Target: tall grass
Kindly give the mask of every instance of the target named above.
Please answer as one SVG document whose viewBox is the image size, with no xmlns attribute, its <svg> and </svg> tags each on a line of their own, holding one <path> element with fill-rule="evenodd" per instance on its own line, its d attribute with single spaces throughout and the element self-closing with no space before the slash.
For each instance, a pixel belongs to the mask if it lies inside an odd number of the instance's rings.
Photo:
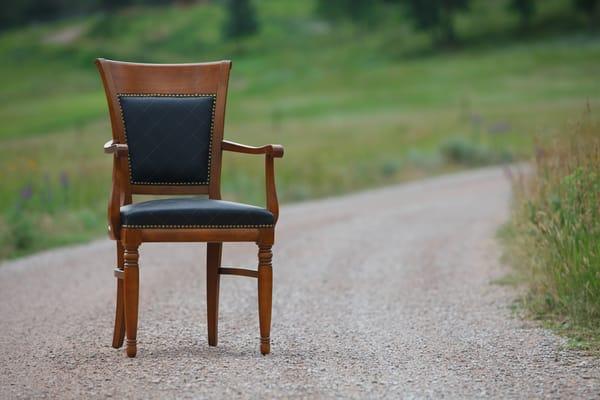
<svg viewBox="0 0 600 400">
<path fill-rule="evenodd" d="M 581 122 L 553 140 L 537 147 L 533 173 L 515 184 L 515 206 L 510 228 L 512 234 L 508 236 L 508 248 L 516 268 L 528 284 L 529 290 L 524 303 L 534 315 L 550 322 L 555 326 L 600 349 L 600 125 L 588 109 Z"/>
</svg>

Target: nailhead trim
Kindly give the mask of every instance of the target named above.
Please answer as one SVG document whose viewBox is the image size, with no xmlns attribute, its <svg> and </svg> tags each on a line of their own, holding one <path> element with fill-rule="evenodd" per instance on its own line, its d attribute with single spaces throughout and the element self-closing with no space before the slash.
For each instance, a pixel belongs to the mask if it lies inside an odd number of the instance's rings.
<svg viewBox="0 0 600 400">
<path fill-rule="evenodd" d="M 234 228 L 270 228 L 275 225 L 269 224 L 259 224 L 257 225 L 122 225 L 123 228 L 167 228 L 174 229 L 197 228 L 203 228 L 214 229 L 225 228 L 229 229 Z"/>
<path fill-rule="evenodd" d="M 208 163 L 207 170 L 208 173 L 206 181 L 202 182 L 148 182 L 132 181 L 132 175 L 131 159 L 128 151 L 128 162 L 130 182 L 131 184 L 144 185 L 153 185 L 157 186 L 164 185 L 208 185 L 210 182 L 212 150 L 213 152 L 212 142 L 214 131 L 215 107 L 216 109 L 217 93 L 178 94 L 150 93 L 117 93 L 117 97 L 119 105 L 125 140 L 127 143 L 127 135 L 125 122 L 122 105 L 121 104 L 121 97 L 213 97 L 212 110 L 212 114 L 209 141 Z"/>
</svg>

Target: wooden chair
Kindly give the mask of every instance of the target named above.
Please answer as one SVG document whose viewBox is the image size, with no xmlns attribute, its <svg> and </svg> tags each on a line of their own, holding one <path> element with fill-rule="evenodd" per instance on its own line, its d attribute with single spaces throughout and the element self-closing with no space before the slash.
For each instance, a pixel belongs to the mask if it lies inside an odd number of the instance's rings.
<svg viewBox="0 0 600 400">
<path fill-rule="evenodd" d="M 138 300 L 139 286 L 138 270 L 139 246 L 144 242 L 207 242 L 207 300 L 208 344 L 217 346 L 218 311 L 220 274 L 237 275 L 257 278 L 261 354 L 269 354 L 272 292 L 272 250 L 278 207 L 274 176 L 274 158 L 283 157 L 283 147 L 279 145 L 252 147 L 223 140 L 224 117 L 231 61 L 191 64 L 142 64 L 96 59 L 105 90 L 114 138 L 104 145 L 104 152 L 113 155 L 113 182 L 108 209 L 109 235 L 117 243 L 117 292 L 113 347 L 121 348 L 126 332 L 127 340 L 126 352 L 129 357 L 135 357 L 137 349 Z M 266 183 L 266 209 L 248 205 L 221 200 L 220 183 L 222 151 L 265 155 Z M 221 267 L 222 242 L 255 242 L 258 246 L 258 270 Z M 205 195 L 192 197 L 175 197 L 132 203 L 132 195 Z"/>
</svg>

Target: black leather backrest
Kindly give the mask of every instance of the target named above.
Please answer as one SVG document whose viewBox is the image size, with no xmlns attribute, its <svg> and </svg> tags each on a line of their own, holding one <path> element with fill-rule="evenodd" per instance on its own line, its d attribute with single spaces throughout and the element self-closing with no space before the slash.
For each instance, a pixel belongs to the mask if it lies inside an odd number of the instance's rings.
<svg viewBox="0 0 600 400">
<path fill-rule="evenodd" d="M 208 184 L 210 180 L 211 149 L 214 117 L 215 94 L 180 95 L 154 94 L 119 94 L 119 100 L 126 138 L 129 149 L 129 166 L 131 183 L 145 185 L 201 185 Z"/>
</svg>

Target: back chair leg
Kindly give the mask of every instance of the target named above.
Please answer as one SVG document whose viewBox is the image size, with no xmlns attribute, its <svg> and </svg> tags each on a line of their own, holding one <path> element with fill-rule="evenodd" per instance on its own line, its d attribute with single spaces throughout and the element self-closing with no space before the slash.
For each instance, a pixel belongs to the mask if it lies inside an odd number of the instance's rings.
<svg viewBox="0 0 600 400">
<path fill-rule="evenodd" d="M 127 340 L 127 346 L 126 351 L 128 357 L 135 357 L 137 350 L 137 334 L 138 312 L 139 290 L 139 264 L 138 266 L 139 255 L 138 251 L 139 243 L 131 244 L 126 242 L 124 245 L 125 249 L 124 256 L 124 294 L 125 320 Z"/>
<path fill-rule="evenodd" d="M 271 320 L 272 298 L 272 256 L 271 245 L 264 245 L 259 243 L 258 288 L 258 301 L 261 344 L 260 348 L 263 355 L 269 354 L 270 350 L 270 330 Z"/>
<path fill-rule="evenodd" d="M 221 265 L 222 243 L 207 243 L 207 270 L 206 274 L 207 294 L 207 312 L 208 342 L 210 346 L 217 346 L 218 340 L 218 319 L 220 278 L 219 269 Z"/>
<path fill-rule="evenodd" d="M 117 285 L 116 308 L 114 328 L 112 344 L 112 348 L 120 348 L 123 344 L 125 332 L 125 322 L 124 299 L 124 283 L 123 283 L 122 275 L 117 277 Z M 124 254 L 123 247 L 120 241 L 117 241 L 117 269 L 122 272 L 124 268 Z"/>
</svg>

